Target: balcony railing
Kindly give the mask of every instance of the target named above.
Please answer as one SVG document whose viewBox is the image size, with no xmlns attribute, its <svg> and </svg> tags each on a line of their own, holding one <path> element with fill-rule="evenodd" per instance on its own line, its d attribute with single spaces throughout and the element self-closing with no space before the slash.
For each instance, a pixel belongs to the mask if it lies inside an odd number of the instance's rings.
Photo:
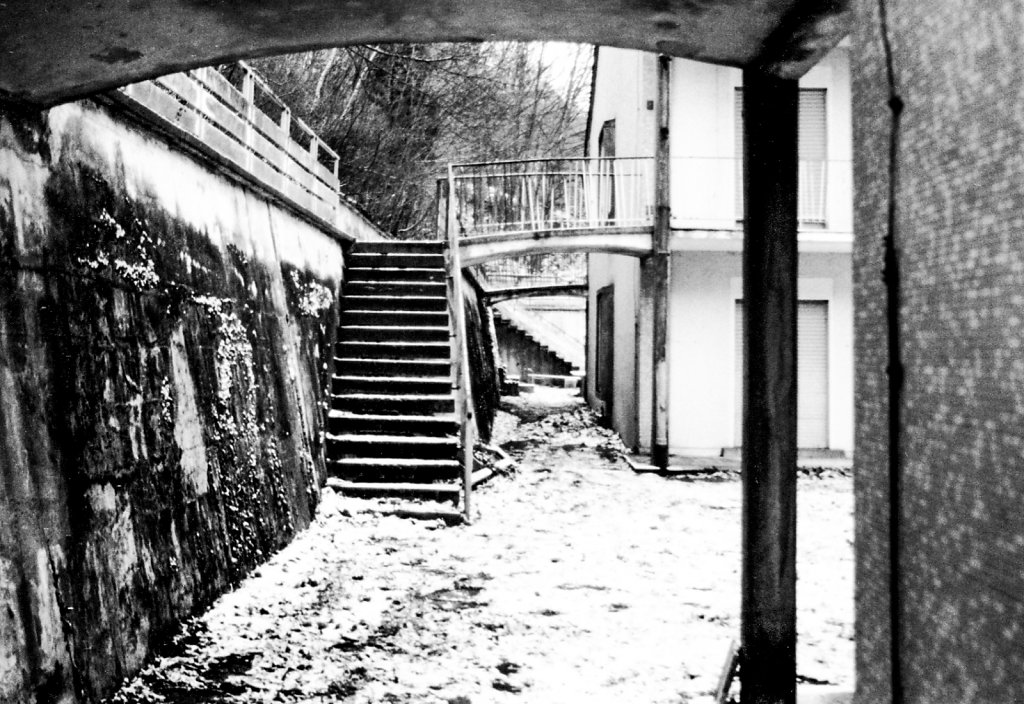
<svg viewBox="0 0 1024 704">
<path fill-rule="evenodd" d="M 679 228 L 702 229 L 735 229 L 741 225 L 744 216 L 742 159 L 730 157 L 674 157 L 672 161 L 671 187 L 672 193 L 672 226 Z M 851 163 L 847 161 L 802 161 L 798 161 L 798 189 L 797 216 L 801 229 L 824 229 L 848 231 L 852 228 L 852 190 Z"/>
</svg>

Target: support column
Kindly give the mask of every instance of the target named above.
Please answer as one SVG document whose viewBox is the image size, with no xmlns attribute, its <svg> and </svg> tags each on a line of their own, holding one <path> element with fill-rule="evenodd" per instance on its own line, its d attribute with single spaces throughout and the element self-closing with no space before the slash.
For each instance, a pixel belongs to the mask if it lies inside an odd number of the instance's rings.
<svg viewBox="0 0 1024 704">
<path fill-rule="evenodd" d="M 653 352 L 652 434 L 651 453 L 653 465 L 667 470 L 669 449 L 669 376 L 667 356 L 670 271 L 670 179 L 669 104 L 670 56 L 660 55 L 658 62 L 657 125 L 655 160 L 655 201 L 656 209 L 653 236 L 653 250 L 648 264 L 653 302 L 652 348 Z"/>
<path fill-rule="evenodd" d="M 751 68 L 743 73 L 745 143 L 743 288 L 745 305 L 742 477 L 743 485 L 743 535 L 741 704 L 794 704 L 796 680 L 796 413 L 797 257 L 797 81 L 775 78 Z"/>
</svg>

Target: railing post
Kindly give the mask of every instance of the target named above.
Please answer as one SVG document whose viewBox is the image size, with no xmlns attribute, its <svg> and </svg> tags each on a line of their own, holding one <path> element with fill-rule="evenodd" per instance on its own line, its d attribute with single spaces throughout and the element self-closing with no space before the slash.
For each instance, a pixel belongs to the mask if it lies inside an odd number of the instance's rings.
<svg viewBox="0 0 1024 704">
<path fill-rule="evenodd" d="M 653 301 L 652 353 L 653 357 L 652 430 L 651 463 L 663 470 L 669 467 L 669 372 L 667 359 L 670 275 L 671 256 L 670 251 L 670 169 L 669 102 L 670 57 L 661 54 L 658 58 L 658 108 L 655 165 L 655 201 L 656 209 L 653 236 L 653 250 L 648 265 L 650 269 Z"/>
<path fill-rule="evenodd" d="M 254 140 L 254 129 L 256 105 L 255 100 L 255 78 L 248 66 L 240 63 L 243 72 L 242 93 L 245 104 L 245 127 L 246 167 L 250 172 L 253 168 Z"/>
<path fill-rule="evenodd" d="M 744 70 L 745 170 L 743 281 L 745 308 L 743 337 L 744 351 L 744 398 L 742 450 L 743 516 L 741 704 L 794 704 L 796 680 L 796 470 L 797 390 L 796 386 L 797 286 L 797 83 L 748 69 Z"/>
<path fill-rule="evenodd" d="M 453 317 L 451 353 L 452 357 L 452 380 L 454 385 L 456 414 L 461 415 L 460 430 L 460 443 L 462 450 L 462 510 L 467 523 L 471 522 L 471 500 L 475 437 L 475 419 L 472 396 L 465 314 L 465 303 L 459 247 L 459 237 L 455 206 L 454 169 L 449 165 L 447 182 L 445 230 L 447 235 L 446 259 L 447 289 L 450 313 Z"/>
<path fill-rule="evenodd" d="M 438 179 L 436 185 L 436 235 L 439 240 L 446 241 L 447 234 L 449 186 L 449 181 L 445 179 Z"/>
</svg>

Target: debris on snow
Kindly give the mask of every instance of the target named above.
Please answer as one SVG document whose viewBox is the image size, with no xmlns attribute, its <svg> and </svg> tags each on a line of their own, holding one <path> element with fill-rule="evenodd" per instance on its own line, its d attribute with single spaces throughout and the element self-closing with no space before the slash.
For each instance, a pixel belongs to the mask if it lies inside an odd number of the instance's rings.
<svg viewBox="0 0 1024 704">
<path fill-rule="evenodd" d="M 325 490 L 313 524 L 200 617 L 186 623 L 178 636 L 113 699 L 119 704 L 349 703 L 482 704 L 589 702 L 593 704 L 711 702 L 725 649 L 739 628 L 740 482 L 681 482 L 634 472 L 596 450 L 610 437 L 579 404 L 530 421 L 504 421 L 514 432 L 494 439 L 498 444 L 529 440 L 516 451 L 518 471 L 496 478 L 475 492 L 475 522 L 449 527 L 442 519 L 412 520 L 400 514 L 409 506 L 395 500 L 347 498 Z M 849 689 L 853 682 L 852 495 L 849 477 L 836 477 L 801 483 L 798 549 L 799 664 L 806 681 L 828 681 Z M 452 511 L 451 504 L 424 502 L 418 511 Z"/>
</svg>

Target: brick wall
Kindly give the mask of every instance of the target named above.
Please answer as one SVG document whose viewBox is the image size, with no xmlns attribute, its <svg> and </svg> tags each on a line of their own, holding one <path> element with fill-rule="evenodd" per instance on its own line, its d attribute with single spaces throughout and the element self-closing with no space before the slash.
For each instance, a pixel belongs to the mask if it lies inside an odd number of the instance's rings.
<svg viewBox="0 0 1024 704">
<path fill-rule="evenodd" d="M 1016 0 L 914 2 L 887 0 L 897 87 L 906 105 L 899 137 L 897 234 L 902 270 L 901 336 L 906 378 L 900 453 L 903 482 L 899 584 L 904 602 L 902 656 L 906 702 L 1024 702 L 1024 147 L 1024 6 Z M 858 703 L 889 701 L 889 656 L 886 325 L 881 242 L 886 229 L 889 134 L 888 88 L 877 1 L 855 2 L 856 22 L 852 40 L 855 172 L 857 620 Z"/>
</svg>

